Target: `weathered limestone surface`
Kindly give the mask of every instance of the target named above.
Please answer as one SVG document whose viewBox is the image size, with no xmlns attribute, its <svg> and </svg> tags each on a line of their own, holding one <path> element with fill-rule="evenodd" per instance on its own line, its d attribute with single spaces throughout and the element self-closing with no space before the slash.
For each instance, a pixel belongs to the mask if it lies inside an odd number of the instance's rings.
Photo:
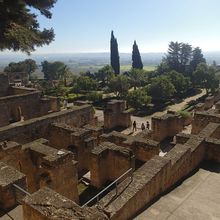
<svg viewBox="0 0 220 220">
<path fill-rule="evenodd" d="M 219 101 L 215 104 L 215 107 L 217 110 L 220 111 L 220 101 Z M 220 112 L 219 112 L 220 113 Z"/>
<path fill-rule="evenodd" d="M 73 154 L 66 150 L 62 149 L 58 150 L 41 143 L 39 141 L 36 141 L 23 145 L 24 159 L 21 163 L 21 168 L 23 173 L 27 174 L 28 187 L 29 191 L 34 192 L 44 186 L 47 186 L 59 193 L 71 199 L 76 202 L 78 202 L 78 194 L 77 187 L 78 181 L 77 168 L 77 164 L 73 159 Z"/>
<path fill-rule="evenodd" d="M 50 189 L 45 187 L 30 196 L 25 198 L 23 208 L 24 216 L 24 220 L 50 220 L 73 219 L 80 219 L 103 220 L 107 220 L 108 218 L 102 211 L 94 207 L 90 208 L 82 208 L 72 201 Z"/>
<path fill-rule="evenodd" d="M 77 167 L 77 162 L 73 160 L 73 154 L 66 150 L 62 149 L 58 150 L 54 148 L 47 146 L 48 141 L 44 139 L 40 139 L 33 142 L 31 142 L 22 146 L 14 142 L 6 142 L 0 143 L 0 160 L 8 165 L 12 166 L 16 169 L 25 174 L 27 178 L 27 188 L 29 192 L 34 192 L 44 186 L 47 186 L 55 190 L 65 196 L 77 202 L 78 202 L 78 193 L 77 186 L 78 182 Z"/>
<path fill-rule="evenodd" d="M 134 168 L 134 159 L 133 154 L 131 150 L 127 148 L 121 147 L 109 142 L 103 142 L 98 146 L 93 149 L 91 153 L 90 164 L 91 180 L 91 184 L 96 187 L 98 188 L 102 186 L 107 180 L 112 181 L 116 179 L 121 175 L 131 168 Z"/>
<path fill-rule="evenodd" d="M 131 114 L 128 109 L 126 112 L 126 101 L 120 100 L 113 100 L 109 102 L 108 101 L 106 109 L 104 111 L 104 128 L 108 130 L 110 130 L 117 127 L 122 127 L 126 128 L 131 126 Z"/>
<path fill-rule="evenodd" d="M 210 123 L 198 134 L 200 135 L 185 136 L 182 144 L 178 144 L 164 157 L 155 156 L 147 162 L 135 172 L 132 180 L 129 178 L 120 183 L 118 191 L 119 193 L 117 197 L 114 189 L 102 199 L 100 205 L 106 209 L 111 214 L 110 218 L 119 220 L 122 219 L 129 219 L 154 198 L 160 194 L 190 173 L 193 170 L 205 159 L 214 160 L 219 162 L 219 154 L 220 150 L 219 145 L 219 140 L 208 137 L 212 136 L 219 127 L 219 124 L 214 123 Z"/>
<path fill-rule="evenodd" d="M 194 118 L 192 124 L 192 134 L 197 134 L 210 122 L 216 123 L 220 123 L 220 114 L 219 114 L 214 111 L 204 111 L 202 112 L 197 112 L 194 114 Z"/>
<path fill-rule="evenodd" d="M 50 124 L 55 122 L 64 123 L 74 126 L 79 127 L 93 121 L 93 118 L 94 114 L 91 106 L 88 105 L 84 106 L 75 106 L 72 108 L 68 110 L 52 113 L 51 114 L 21 122 L 15 125 L 11 125 L 5 126 L 0 128 L 0 141 L 9 140 L 15 141 L 21 143 L 21 144 L 30 142 L 34 140 L 42 137 L 47 138 L 47 137 L 49 133 L 49 128 Z"/>
<path fill-rule="evenodd" d="M 85 128 L 80 128 L 69 126 L 65 124 L 61 123 L 54 123 L 50 126 L 49 133 L 49 141 L 50 145 L 56 147 L 54 148 L 60 149 L 62 148 L 67 149 L 74 153 L 75 157 L 75 158 L 78 162 L 78 169 L 79 173 L 85 170 L 89 170 L 90 166 L 90 154 L 92 150 L 97 144 L 97 136 L 101 132 L 99 128 L 96 129 L 92 127 L 94 126 L 88 126 Z"/>
<path fill-rule="evenodd" d="M 0 97 L 7 95 L 7 94 L 9 87 L 9 83 L 7 74 L 4 73 L 0 73 Z"/>
<path fill-rule="evenodd" d="M 25 175 L 21 173 L 15 169 L 2 162 L 0 162 L 0 207 L 5 210 L 6 210 L 15 206 L 16 204 L 17 206 L 18 201 L 20 202 L 22 197 L 24 197 L 25 196 L 12 185 L 15 184 L 24 189 L 26 188 L 26 179 Z"/>
<path fill-rule="evenodd" d="M 162 192 L 164 190 L 163 185 L 165 185 L 168 176 L 166 172 L 169 166 L 170 168 L 170 161 L 164 158 L 160 158 L 159 156 L 155 156 L 135 172 L 133 176 L 133 181 L 129 177 L 124 181 L 120 184 L 118 190 L 119 196 L 116 196 L 115 189 L 111 192 L 101 200 L 100 205 L 105 207 L 107 212 L 111 213 L 111 219 L 118 219 L 116 220 L 124 219 L 128 219 L 142 207 L 146 204 L 146 201 L 150 201 L 152 199 L 156 196 L 158 192 Z"/>
<path fill-rule="evenodd" d="M 135 156 L 135 158 L 141 161 L 145 162 L 147 161 L 154 156 L 159 154 L 159 143 L 155 141 L 148 139 L 140 137 L 132 136 L 128 136 L 123 134 L 119 132 L 113 131 L 113 132 L 106 134 L 102 134 L 104 135 L 100 136 L 100 141 L 108 141 L 116 144 L 117 145 L 122 146 L 128 148 L 132 150 Z"/>
<path fill-rule="evenodd" d="M 151 138 L 156 141 L 160 142 L 166 138 L 167 137 L 172 137 L 176 135 L 178 133 L 183 130 L 184 124 L 184 120 L 178 113 L 174 112 L 168 111 L 168 113 L 160 117 L 153 117 L 152 119 L 152 123 L 151 127 L 152 129 Z"/>
<path fill-rule="evenodd" d="M 12 122 L 20 121 L 21 119 L 26 120 L 43 115 L 47 114 L 54 111 L 58 111 L 59 109 L 59 104 L 57 98 L 51 97 L 41 99 L 41 92 L 34 89 L 27 88 L 23 87 L 9 87 L 8 89 L 8 93 L 5 97 L 0 97 L 0 126 L 4 126 L 9 124 Z"/>
</svg>

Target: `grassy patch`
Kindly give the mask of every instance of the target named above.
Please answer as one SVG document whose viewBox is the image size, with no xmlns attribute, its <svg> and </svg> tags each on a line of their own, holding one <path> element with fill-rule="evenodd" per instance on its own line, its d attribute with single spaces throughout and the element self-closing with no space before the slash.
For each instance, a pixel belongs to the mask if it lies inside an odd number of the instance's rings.
<svg viewBox="0 0 220 220">
<path fill-rule="evenodd" d="M 85 191 L 88 187 L 89 186 L 87 186 L 81 182 L 80 182 L 77 187 L 78 189 L 79 194 L 80 194 Z"/>
</svg>

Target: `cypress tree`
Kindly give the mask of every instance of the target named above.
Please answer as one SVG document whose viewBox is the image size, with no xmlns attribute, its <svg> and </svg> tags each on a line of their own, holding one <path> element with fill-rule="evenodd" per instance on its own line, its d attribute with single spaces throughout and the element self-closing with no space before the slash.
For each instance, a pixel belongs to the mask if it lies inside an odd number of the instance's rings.
<svg viewBox="0 0 220 220">
<path fill-rule="evenodd" d="M 138 47 L 138 44 L 137 46 L 136 41 L 134 41 L 132 55 L 132 68 L 141 69 L 143 69 L 143 65 L 140 54 Z"/>
<path fill-rule="evenodd" d="M 119 74 L 120 72 L 120 65 L 119 58 L 118 45 L 117 40 L 114 36 L 113 30 L 111 33 L 110 47 L 111 59 L 111 65 L 115 73 L 115 74 Z"/>
</svg>

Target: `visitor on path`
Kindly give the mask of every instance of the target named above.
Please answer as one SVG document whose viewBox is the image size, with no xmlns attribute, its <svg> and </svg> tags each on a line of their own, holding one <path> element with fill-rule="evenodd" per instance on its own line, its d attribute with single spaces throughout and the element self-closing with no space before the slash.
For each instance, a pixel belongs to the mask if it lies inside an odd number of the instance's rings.
<svg viewBox="0 0 220 220">
<path fill-rule="evenodd" d="M 145 131 L 145 126 L 143 122 L 141 125 L 142 132 L 144 129 Z"/>
<path fill-rule="evenodd" d="M 135 120 L 133 123 L 133 132 L 136 131 L 137 131 L 137 127 L 136 122 Z"/>
<path fill-rule="evenodd" d="M 146 127 L 149 131 L 150 127 L 150 124 L 148 120 L 146 123 Z"/>
</svg>

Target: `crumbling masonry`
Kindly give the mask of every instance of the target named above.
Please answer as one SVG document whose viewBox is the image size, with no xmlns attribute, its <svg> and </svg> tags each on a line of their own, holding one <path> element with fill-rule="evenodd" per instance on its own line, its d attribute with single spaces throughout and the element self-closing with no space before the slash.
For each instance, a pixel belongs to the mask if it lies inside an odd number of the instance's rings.
<svg viewBox="0 0 220 220">
<path fill-rule="evenodd" d="M 97 125 L 94 115 L 93 107 L 89 105 L 74 106 L 69 109 L 60 111 L 54 104 L 54 98 L 42 100 L 38 91 L 28 91 L 24 88 L 8 87 L 6 91 L 24 91 L 22 95 L 12 97 L 14 103 L 18 103 L 21 108 L 22 121 L 19 117 L 14 121 L 1 119 L 0 136 L 0 208 L 6 212 L 20 204 L 23 208 L 23 220 L 75 219 L 115 219 L 119 220 L 129 219 L 158 196 L 177 183 L 187 177 L 190 172 L 197 168 L 203 160 L 220 162 L 220 124 L 219 99 L 217 95 L 212 98 L 215 108 L 204 111 L 196 111 L 193 118 L 191 134 L 180 133 L 184 126 L 184 120 L 176 113 L 169 112 L 165 116 L 152 119 L 152 131 L 134 136 L 130 136 L 114 131 L 108 133 L 104 132 L 118 126 L 130 126 L 130 113 L 125 112 L 126 103 L 116 101 L 109 103 L 105 117 L 104 128 Z M 88 185 L 100 192 L 107 182 L 113 182 L 119 178 L 117 185 L 113 184 L 111 188 L 98 198 L 99 202 L 94 201 L 88 206 L 80 207 L 80 200 L 81 194 L 79 185 L 85 173 L 90 175 Z M 170 136 L 176 136 L 172 149 L 164 156 L 159 156 L 161 141 Z M 33 109 L 29 106 L 29 110 L 25 112 L 26 95 L 34 96 L 39 108 Z M 120 176 L 131 168 L 133 175 L 126 175 L 121 180 Z M 7 104 L 9 109 L 16 104 Z M 141 161 L 141 165 L 136 166 L 137 161 Z M 12 102 L 6 98 L 5 102 Z M 0 110 L 5 114 L 6 110 Z"/>
</svg>

